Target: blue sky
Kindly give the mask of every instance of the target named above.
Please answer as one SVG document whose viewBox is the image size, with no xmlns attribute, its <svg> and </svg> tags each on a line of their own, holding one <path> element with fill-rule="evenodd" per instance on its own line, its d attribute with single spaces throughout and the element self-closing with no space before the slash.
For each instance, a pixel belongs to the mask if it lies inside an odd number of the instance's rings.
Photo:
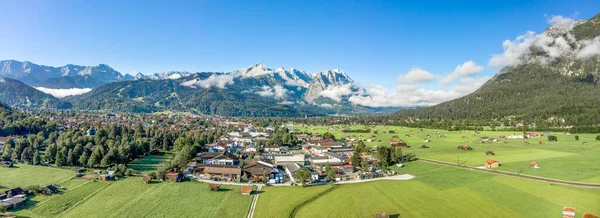
<svg viewBox="0 0 600 218">
<path fill-rule="evenodd" d="M 312 72 L 341 67 L 356 81 L 366 85 L 380 85 L 392 92 L 397 89 L 397 77 L 417 67 L 441 78 L 447 76 L 459 65 L 471 60 L 484 68 L 480 73 L 473 74 L 471 78 L 488 78 L 499 69 L 487 65 L 491 55 L 503 53 L 502 41 L 511 40 L 529 30 L 539 33 L 548 27 L 551 15 L 561 15 L 575 19 L 590 18 L 599 12 L 596 1 L 462 1 L 458 2 L 440 1 L 181 1 L 11 1 L 3 1 L 0 16 L 0 59 L 28 60 L 40 64 L 58 66 L 67 64 L 94 65 L 105 63 L 123 73 L 139 72 L 151 73 L 175 70 L 195 71 L 230 71 L 261 62 L 270 67 L 292 67 Z M 438 80 L 418 84 L 419 89 L 446 90 L 458 81 L 443 86 Z"/>
</svg>

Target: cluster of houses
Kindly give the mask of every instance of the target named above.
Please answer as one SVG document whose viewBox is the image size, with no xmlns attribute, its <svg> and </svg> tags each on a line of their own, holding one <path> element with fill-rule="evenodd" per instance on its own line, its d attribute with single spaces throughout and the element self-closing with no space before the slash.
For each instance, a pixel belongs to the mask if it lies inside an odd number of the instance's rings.
<svg viewBox="0 0 600 218">
<path fill-rule="evenodd" d="M 258 129 L 247 125 L 242 132 L 231 132 L 214 143 L 206 145 L 208 151 L 197 154 L 195 160 L 189 163 L 187 168 L 183 172 L 184 177 L 200 180 L 212 180 L 236 182 L 245 181 L 255 181 L 273 184 L 295 182 L 293 176 L 296 171 L 304 167 L 310 170 L 312 181 L 317 182 L 325 181 L 327 177 L 324 167 L 330 165 L 335 171 L 337 181 L 357 178 L 354 168 L 349 163 L 354 150 L 344 143 L 316 136 L 310 136 L 303 134 L 295 135 L 298 139 L 302 140 L 304 144 L 296 145 L 289 144 L 257 146 L 257 142 L 262 140 L 267 141 L 271 138 L 269 133 L 275 128 L 266 127 Z M 397 146 L 406 146 L 404 142 L 397 140 Z"/>
</svg>

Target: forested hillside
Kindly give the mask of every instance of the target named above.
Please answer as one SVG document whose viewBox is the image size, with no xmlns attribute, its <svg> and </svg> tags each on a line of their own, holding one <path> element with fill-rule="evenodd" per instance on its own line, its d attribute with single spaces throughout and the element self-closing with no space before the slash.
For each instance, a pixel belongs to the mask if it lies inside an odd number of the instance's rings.
<svg viewBox="0 0 600 218">
<path fill-rule="evenodd" d="M 14 79 L 4 78 L 0 78 L 0 101 L 10 105 L 18 107 L 39 108 L 48 108 L 67 109 L 71 107 L 70 103 L 62 101 L 48 94 L 42 92 L 20 81 Z"/>
<path fill-rule="evenodd" d="M 584 45 L 591 42 L 586 40 L 597 39 L 600 35 L 600 14 L 595 17 L 576 26 L 571 31 L 559 32 L 557 38 L 565 39 L 572 38 L 577 39 L 569 43 L 570 49 L 560 56 L 555 58 L 544 50 L 534 45 L 529 48 L 530 52 L 519 58 L 524 63 L 513 66 L 509 66 L 503 69 L 493 78 L 472 94 L 433 106 L 416 109 L 397 111 L 394 116 L 403 118 L 410 117 L 425 119 L 494 119 L 515 116 L 524 119 L 546 119 L 552 116 L 559 116 L 566 119 L 569 123 L 586 124 L 596 124 L 600 122 L 600 89 L 598 85 L 600 73 L 600 58 L 596 55 L 582 58 L 577 52 Z M 552 30 L 552 26 L 547 32 Z"/>
</svg>

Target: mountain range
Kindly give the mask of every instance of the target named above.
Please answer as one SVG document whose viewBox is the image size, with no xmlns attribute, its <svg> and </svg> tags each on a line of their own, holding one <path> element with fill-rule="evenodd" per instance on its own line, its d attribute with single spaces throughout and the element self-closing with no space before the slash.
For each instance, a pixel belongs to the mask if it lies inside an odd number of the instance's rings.
<svg viewBox="0 0 600 218">
<path fill-rule="evenodd" d="M 310 116 L 332 114 L 356 114 L 392 112 L 399 108 L 372 107 L 353 104 L 347 100 L 352 95 L 364 95 L 364 90 L 355 84 L 353 80 L 341 69 L 334 69 L 310 74 L 293 68 L 280 68 L 272 69 L 261 63 L 227 73 L 217 72 L 203 72 L 195 73 L 175 71 L 146 75 L 139 73 L 134 76 L 122 74 L 107 65 L 89 66 L 67 65 L 63 67 L 54 67 L 39 65 L 24 61 L 7 60 L 1 62 L 0 77 L 6 78 L 2 84 L 5 94 L 0 100 L 17 107 L 49 108 L 63 108 L 71 106 L 75 109 L 107 110 L 134 112 L 189 111 L 205 114 L 215 114 L 229 116 Z M 72 89 L 74 88 L 92 88 L 91 92 L 59 99 L 39 91 L 45 91 L 49 89 Z M 29 90 L 25 96 L 7 94 L 26 89 Z M 341 88 L 348 91 L 340 94 L 330 90 Z"/>
<path fill-rule="evenodd" d="M 551 26 L 541 34 L 532 36 L 531 45 L 512 63 L 501 70 L 481 87 L 473 93 L 460 98 L 429 107 L 398 111 L 393 115 L 399 118 L 412 118 L 441 120 L 446 119 L 500 119 L 513 116 L 517 120 L 544 120 L 550 117 L 561 117 L 572 123 L 596 125 L 600 122 L 600 89 L 598 85 L 600 77 L 600 14 L 588 20 L 583 20 L 576 22 L 569 26 Z"/>
</svg>

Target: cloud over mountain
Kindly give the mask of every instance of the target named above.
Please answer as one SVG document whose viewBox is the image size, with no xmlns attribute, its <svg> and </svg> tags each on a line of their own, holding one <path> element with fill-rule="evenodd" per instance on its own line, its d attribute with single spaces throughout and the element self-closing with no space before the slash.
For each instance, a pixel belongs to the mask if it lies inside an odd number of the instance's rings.
<svg viewBox="0 0 600 218">
<path fill-rule="evenodd" d="M 187 81 L 181 83 L 182 86 L 185 86 L 193 88 L 199 87 L 206 88 L 216 87 L 221 89 L 225 88 L 226 85 L 233 85 L 234 83 L 234 76 L 232 75 L 218 75 L 215 74 L 211 75 L 207 78 L 202 80 L 200 79 L 195 79 Z"/>
<path fill-rule="evenodd" d="M 79 88 L 59 89 L 54 89 L 42 87 L 33 87 L 43 92 L 51 95 L 57 98 L 63 98 L 68 96 L 79 95 L 89 92 L 93 89 L 89 88 Z"/>
</svg>

